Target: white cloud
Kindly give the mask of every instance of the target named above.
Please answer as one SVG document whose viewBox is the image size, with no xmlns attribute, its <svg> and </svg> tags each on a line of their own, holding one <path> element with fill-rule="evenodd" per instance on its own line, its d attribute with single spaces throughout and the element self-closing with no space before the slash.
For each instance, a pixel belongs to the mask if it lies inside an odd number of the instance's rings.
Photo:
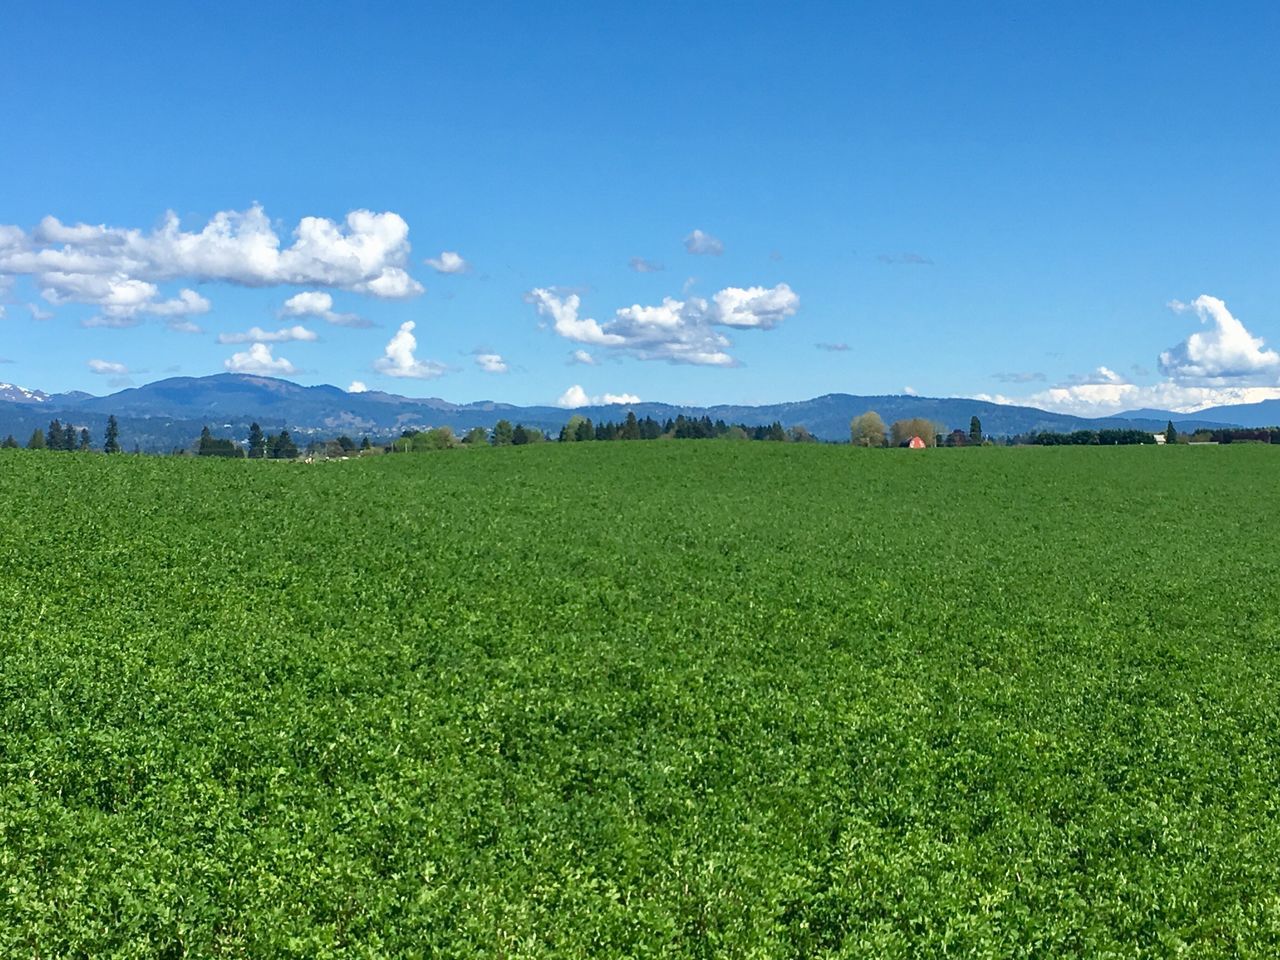
<svg viewBox="0 0 1280 960">
<path fill-rule="evenodd" d="M 508 372 L 508 365 L 501 355 L 496 353 L 479 353 L 475 355 L 475 362 L 485 373 L 502 374 Z"/>
<path fill-rule="evenodd" d="M 592 354 L 585 350 L 581 349 L 577 349 L 571 353 L 569 363 L 593 366 L 598 362 Z"/>
<path fill-rule="evenodd" d="M 626 393 L 620 394 L 614 394 L 606 392 L 598 399 L 598 403 L 605 405 L 636 404 L 641 402 L 641 398 L 638 395 Z"/>
<path fill-rule="evenodd" d="M 565 408 L 573 408 L 587 406 L 591 403 L 590 399 L 581 385 L 575 384 L 566 389 L 556 402 L 557 406 Z"/>
<path fill-rule="evenodd" d="M 125 364 L 117 362 L 98 359 L 91 359 L 86 363 L 92 373 L 102 375 L 127 376 L 130 372 Z"/>
<path fill-rule="evenodd" d="M 616 404 L 635 404 L 641 402 L 640 397 L 633 394 L 619 394 L 607 393 L 597 396 L 589 396 L 581 385 L 576 384 L 569 387 L 556 401 L 557 406 L 564 408 L 574 408 L 586 406 L 611 405 Z"/>
<path fill-rule="evenodd" d="M 167 321 L 165 326 L 170 330 L 176 332 L 192 334 L 199 334 L 205 332 L 198 324 L 186 319 L 175 318 Z"/>
<path fill-rule="evenodd" d="M 367 386 L 364 382 L 357 380 L 353 380 L 347 390 L 348 393 L 355 394 L 363 393 L 369 391 Z"/>
<path fill-rule="evenodd" d="M 1177 380 L 1190 381 L 1232 381 L 1256 383 L 1260 380 L 1273 384 L 1280 373 L 1280 354 L 1264 347 L 1264 341 L 1251 335 L 1241 322 L 1231 314 L 1223 300 L 1202 294 L 1189 304 L 1173 301 L 1169 306 L 1177 312 L 1194 311 L 1202 323 L 1212 323 L 1212 330 L 1194 333 L 1178 345 L 1159 354 L 1159 365 L 1161 372 Z"/>
<path fill-rule="evenodd" d="M 0 276 L 31 275 L 49 303 L 80 302 L 100 305 L 108 327 L 143 312 L 166 318 L 208 312 L 209 302 L 192 290 L 183 289 L 175 300 L 161 300 L 156 284 L 186 278 L 199 281 L 218 281 L 258 287 L 285 284 L 330 287 L 387 298 L 409 297 L 422 292 L 422 286 L 405 272 L 409 251 L 407 223 L 393 212 L 350 211 L 342 224 L 322 217 L 303 217 L 293 231 L 291 244 L 283 245 L 262 208 L 256 205 L 245 211 L 220 211 L 198 231 L 184 231 L 176 214 L 168 212 L 160 225 L 153 230 L 82 224 L 68 225 L 49 215 L 29 234 L 11 226 L 0 226 Z"/>
<path fill-rule="evenodd" d="M 772 288 L 753 287 L 745 289 L 739 288 L 726 288 L 714 295 L 716 318 L 713 322 L 732 327 L 770 329 L 787 317 L 793 315 L 798 307 L 799 298 L 786 283 L 782 283 Z"/>
<path fill-rule="evenodd" d="M 415 356 L 417 341 L 413 334 L 416 325 L 412 320 L 402 324 L 385 347 L 384 356 L 376 360 L 373 365 L 376 371 L 389 376 L 401 378 L 430 379 L 444 374 L 448 369 L 445 364 L 435 361 L 420 361 Z"/>
<path fill-rule="evenodd" d="M 630 257 L 629 265 L 632 270 L 639 273 L 650 273 L 663 271 L 665 268 L 662 263 L 648 260 L 645 258 L 637 256 Z"/>
<path fill-rule="evenodd" d="M 455 251 L 444 251 L 436 258 L 428 258 L 425 263 L 438 273 L 445 274 L 459 274 L 467 272 L 470 268 L 470 264 Z"/>
<path fill-rule="evenodd" d="M 728 350 L 733 344 L 717 327 L 772 329 L 784 318 L 795 314 L 800 300 L 787 284 L 780 284 L 772 288 L 724 288 L 710 302 L 694 296 L 682 301 L 668 296 L 659 305 L 649 306 L 637 304 L 616 310 L 613 319 L 603 323 L 579 316 L 581 301 L 576 293 L 563 297 L 548 288 L 535 288 L 526 297 L 543 317 L 549 318 L 556 333 L 572 341 L 618 350 L 638 358 L 700 365 L 731 366 L 737 363 Z"/>
<path fill-rule="evenodd" d="M 329 293 L 321 291 L 303 291 L 287 299 L 281 309 L 281 317 L 316 317 L 334 325 L 350 327 L 370 327 L 371 323 L 355 314 L 334 312 L 333 307 L 333 298 Z"/>
<path fill-rule="evenodd" d="M 37 304 L 28 302 L 27 306 L 33 320 L 42 322 L 53 318 L 54 313 L 44 309 Z"/>
<path fill-rule="evenodd" d="M 691 254 L 720 256 L 724 251 L 724 246 L 721 240 L 699 229 L 695 229 L 684 238 L 685 249 Z"/>
<path fill-rule="evenodd" d="M 300 342 L 313 342 L 318 340 L 318 334 L 301 325 L 296 325 L 274 331 L 268 331 L 256 326 L 245 332 L 221 333 L 217 338 L 217 342 L 221 344 L 263 343 Z"/>
<path fill-rule="evenodd" d="M 263 343 L 254 343 L 247 351 L 235 353 L 223 363 L 228 371 L 236 373 L 271 375 L 291 375 L 300 371 L 287 359 L 274 357 L 270 346 Z"/>
<path fill-rule="evenodd" d="M 907 385 L 903 387 L 903 393 L 908 396 L 917 396 L 918 392 L 912 385 Z"/>
<path fill-rule="evenodd" d="M 526 295 L 526 301 L 533 304 L 540 315 L 551 319 L 555 332 L 569 340 L 600 345 L 621 346 L 626 342 L 622 337 L 607 335 L 594 319 L 579 320 L 580 297 L 575 293 L 562 298 L 547 288 L 535 288 Z"/>
<path fill-rule="evenodd" d="M 997 403 L 1027 406 L 1084 417 L 1102 417 L 1139 409 L 1155 409 L 1187 414 L 1208 408 L 1280 398 L 1280 386 L 1204 386 L 1181 383 L 1171 379 L 1148 385 L 1139 385 L 1119 379 L 1105 379 L 1101 376 L 1093 376 L 1092 381 L 1062 384 L 1022 397 L 1014 397 L 998 394 L 978 394 L 974 398 Z"/>
</svg>

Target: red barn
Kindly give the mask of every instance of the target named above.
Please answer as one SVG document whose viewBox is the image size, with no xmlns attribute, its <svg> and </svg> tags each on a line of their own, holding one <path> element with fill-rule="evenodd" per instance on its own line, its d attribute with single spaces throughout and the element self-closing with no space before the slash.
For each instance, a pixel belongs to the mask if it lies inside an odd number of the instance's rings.
<svg viewBox="0 0 1280 960">
<path fill-rule="evenodd" d="M 910 449 L 923 449 L 927 446 L 924 440 L 918 436 L 912 436 L 907 445 Z"/>
</svg>

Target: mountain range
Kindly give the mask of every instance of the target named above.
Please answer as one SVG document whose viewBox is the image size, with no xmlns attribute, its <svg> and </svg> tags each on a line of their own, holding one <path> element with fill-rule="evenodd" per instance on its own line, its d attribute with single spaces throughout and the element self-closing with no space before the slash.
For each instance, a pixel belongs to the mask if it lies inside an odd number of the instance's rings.
<svg viewBox="0 0 1280 960">
<path fill-rule="evenodd" d="M 1261 426 L 1280 423 L 1280 400 L 1202 410 L 1193 416 L 1157 410 L 1133 411 L 1105 418 L 1085 418 L 1025 407 L 961 398 L 934 398 L 909 395 L 828 394 L 808 400 L 775 404 L 697 406 L 647 402 L 566 409 L 554 406 L 524 406 L 486 401 L 459 404 L 438 398 L 414 398 L 378 391 L 352 393 L 331 385 L 305 386 L 277 378 L 239 374 L 221 374 L 204 377 L 174 377 L 100 397 L 80 392 L 52 394 L 0 382 L 0 435 L 11 434 L 21 441 L 56 417 L 99 435 L 109 414 L 118 417 L 124 447 L 161 451 L 189 445 L 207 424 L 216 435 L 243 440 L 253 420 L 269 431 L 285 428 L 302 438 L 346 435 L 388 438 L 408 429 L 447 426 L 460 431 L 506 419 L 554 433 L 575 413 L 595 420 L 623 420 L 628 411 L 662 421 L 681 415 L 752 425 L 781 421 L 785 427 L 804 426 L 821 440 L 847 440 L 850 418 L 873 409 L 887 422 L 909 417 L 926 417 L 951 429 L 968 429 L 971 416 L 979 416 L 986 434 L 1001 436 L 1040 431 L 1116 428 L 1162 430 L 1170 419 L 1181 432 L 1228 426 Z"/>
</svg>

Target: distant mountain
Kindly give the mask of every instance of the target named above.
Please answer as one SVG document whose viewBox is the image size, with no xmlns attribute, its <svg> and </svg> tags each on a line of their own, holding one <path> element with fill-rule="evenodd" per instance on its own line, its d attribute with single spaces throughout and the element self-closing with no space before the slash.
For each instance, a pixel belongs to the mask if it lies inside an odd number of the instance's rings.
<svg viewBox="0 0 1280 960">
<path fill-rule="evenodd" d="M 32 390 L 12 384 L 0 382 L 0 401 L 7 401 L 13 403 L 43 403 L 49 400 L 50 396 L 38 390 Z"/>
<path fill-rule="evenodd" d="M 56 416 L 91 430 L 97 439 L 108 415 L 118 416 L 125 448 L 138 444 L 145 450 L 166 450 L 191 444 L 206 423 L 216 434 L 243 441 L 253 420 L 269 431 L 285 427 L 301 437 L 346 435 L 388 438 L 406 429 L 448 425 L 459 432 L 477 426 L 489 427 L 502 418 L 555 433 L 575 413 L 597 420 L 622 420 L 629 411 L 662 421 L 682 415 L 752 425 L 780 421 L 785 427 L 804 426 L 822 440 L 847 440 L 850 418 L 873 409 L 887 422 L 910 417 L 926 417 L 949 429 L 968 429 L 970 418 L 978 415 L 987 434 L 1000 435 L 1115 427 L 1162 431 L 1171 415 L 1179 432 L 1241 424 L 1236 407 L 1219 408 L 1211 419 L 1208 410 L 1194 419 L 1159 411 L 1141 411 L 1121 417 L 1090 419 L 977 400 L 894 395 L 830 394 L 803 401 L 753 406 L 744 405 L 686 406 L 652 402 L 567 409 L 551 406 L 521 406 L 487 401 L 459 404 L 436 398 L 413 398 L 377 391 L 351 393 L 330 385 L 304 386 L 276 378 L 236 374 L 221 375 L 171 378 L 101 397 L 80 393 L 51 395 L 15 387 L 13 396 L 0 396 L 0 435 L 11 433 L 21 440 Z"/>
<path fill-rule="evenodd" d="M 1280 399 L 1271 399 L 1255 403 L 1214 407 L 1199 411 L 1194 414 L 1196 419 L 1217 420 L 1225 420 L 1232 424 L 1247 427 L 1267 427 L 1280 425 Z"/>
</svg>

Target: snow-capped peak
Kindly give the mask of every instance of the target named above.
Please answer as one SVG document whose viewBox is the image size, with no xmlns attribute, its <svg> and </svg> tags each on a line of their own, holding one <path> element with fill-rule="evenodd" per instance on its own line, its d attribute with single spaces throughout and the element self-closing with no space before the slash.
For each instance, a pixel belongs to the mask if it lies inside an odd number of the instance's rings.
<svg viewBox="0 0 1280 960">
<path fill-rule="evenodd" d="M 0 382 L 0 400 L 13 402 L 42 403 L 49 399 L 49 395 L 39 390 L 32 390 L 12 384 Z"/>
</svg>

